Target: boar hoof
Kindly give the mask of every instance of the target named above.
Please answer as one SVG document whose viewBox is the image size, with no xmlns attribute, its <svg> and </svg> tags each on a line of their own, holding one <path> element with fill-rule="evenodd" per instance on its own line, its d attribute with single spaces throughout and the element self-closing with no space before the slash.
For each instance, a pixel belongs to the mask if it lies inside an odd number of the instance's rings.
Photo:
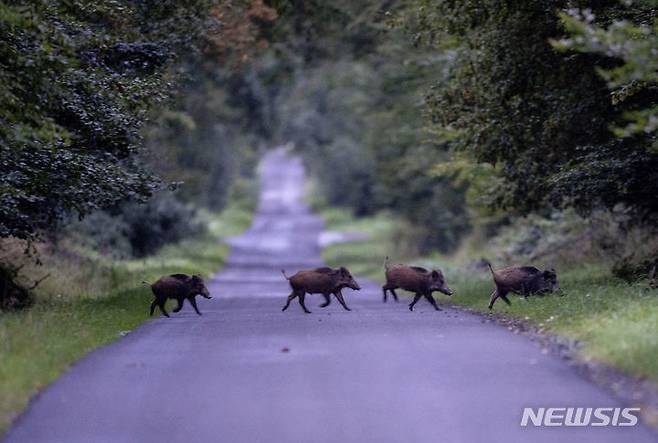
<svg viewBox="0 0 658 443">
<path fill-rule="evenodd" d="M 409 305 L 409 310 L 412 311 L 413 311 L 413 306 L 411 305 Z"/>
</svg>

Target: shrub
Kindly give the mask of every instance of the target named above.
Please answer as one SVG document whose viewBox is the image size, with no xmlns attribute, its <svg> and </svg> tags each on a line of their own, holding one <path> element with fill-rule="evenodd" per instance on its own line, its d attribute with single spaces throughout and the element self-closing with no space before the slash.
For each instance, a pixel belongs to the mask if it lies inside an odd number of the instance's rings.
<svg viewBox="0 0 658 443">
<path fill-rule="evenodd" d="M 158 195 L 144 204 L 130 202 L 108 211 L 97 211 L 81 221 L 69 224 L 65 229 L 64 239 L 72 239 L 73 243 L 94 251 L 99 254 L 113 258 L 121 258 L 142 257 L 152 254 L 164 245 L 177 242 L 184 238 L 202 234 L 203 226 L 195 220 L 196 211 L 189 206 L 180 202 L 172 193 L 167 192 Z"/>
</svg>

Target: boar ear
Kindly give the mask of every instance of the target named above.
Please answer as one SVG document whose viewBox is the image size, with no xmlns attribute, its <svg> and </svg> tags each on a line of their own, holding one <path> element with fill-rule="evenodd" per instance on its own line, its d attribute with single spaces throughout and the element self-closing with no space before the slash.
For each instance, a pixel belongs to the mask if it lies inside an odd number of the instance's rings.
<svg viewBox="0 0 658 443">
<path fill-rule="evenodd" d="M 440 278 L 440 274 L 436 270 L 432 270 L 431 275 L 432 278 L 435 279 L 435 280 Z"/>
<path fill-rule="evenodd" d="M 341 266 L 339 269 L 339 270 L 342 276 L 343 275 L 347 275 L 349 274 L 348 270 L 344 267 Z"/>
</svg>

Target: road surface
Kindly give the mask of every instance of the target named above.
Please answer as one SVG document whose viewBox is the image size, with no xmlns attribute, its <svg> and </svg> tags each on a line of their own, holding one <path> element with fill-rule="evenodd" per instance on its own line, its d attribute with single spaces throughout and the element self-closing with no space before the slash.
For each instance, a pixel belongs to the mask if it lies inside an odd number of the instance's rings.
<svg viewBox="0 0 658 443">
<path fill-rule="evenodd" d="M 335 300 L 327 309 L 319 308 L 321 296 L 308 296 L 306 302 L 313 314 L 304 314 L 296 301 L 284 314 L 280 310 L 290 289 L 279 271 L 313 267 L 321 264 L 317 239 L 323 224 L 302 202 L 304 172 L 300 161 L 279 150 L 268 153 L 261 165 L 261 202 L 251 229 L 231 242 L 233 247 L 226 268 L 209 283 L 213 300 L 198 299 L 204 317 L 198 317 L 188 305 L 172 318 L 156 318 L 115 343 L 91 353 L 39 395 L 6 436 L 6 442 L 361 442 L 614 442 L 635 443 L 655 441 L 655 436 L 642 426 L 620 428 L 520 427 L 523 407 L 620 406 L 608 393 L 584 380 L 558 358 L 543 354 L 536 344 L 467 313 L 449 309 L 437 313 L 422 299 L 412 314 L 403 303 L 381 303 L 380 287 L 361 279 L 361 292 L 343 291 L 353 312 L 344 311 Z M 151 300 L 144 300 L 145 311 Z"/>
</svg>

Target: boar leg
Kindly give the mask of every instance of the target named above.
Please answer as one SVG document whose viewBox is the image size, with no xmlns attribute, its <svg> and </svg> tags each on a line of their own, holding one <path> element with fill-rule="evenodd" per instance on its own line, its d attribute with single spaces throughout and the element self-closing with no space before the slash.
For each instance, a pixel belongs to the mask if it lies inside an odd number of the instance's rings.
<svg viewBox="0 0 658 443">
<path fill-rule="evenodd" d="M 499 296 L 498 291 L 496 288 L 492 293 L 490 297 L 489 310 L 491 310 L 495 302 Z"/>
<path fill-rule="evenodd" d="M 187 297 L 189 302 L 193 307 L 197 314 L 201 316 L 202 314 L 199 310 L 194 296 Z M 182 305 L 182 300 L 181 302 L 181 307 Z"/>
<path fill-rule="evenodd" d="M 155 308 L 157 305 L 157 299 L 154 299 L 150 307 L 150 316 L 152 316 L 154 312 Z"/>
<path fill-rule="evenodd" d="M 425 297 L 435 309 L 435 310 L 439 311 L 441 310 L 438 306 L 435 299 L 434 298 L 431 294 L 432 293 L 425 293 L 424 295 Z"/>
<path fill-rule="evenodd" d="M 398 297 L 395 291 L 395 289 L 391 288 L 390 291 L 393 296 L 393 297 L 396 302 L 400 302 L 399 301 Z"/>
<path fill-rule="evenodd" d="M 166 298 L 161 299 L 157 300 L 158 302 L 158 306 L 163 315 L 167 316 L 165 317 L 170 317 L 165 308 Z"/>
<path fill-rule="evenodd" d="M 388 286 L 389 285 L 385 285 L 382 287 L 383 291 L 383 302 L 387 302 L 387 291 L 390 291 L 393 296 L 393 297 L 397 303 L 398 299 L 397 295 L 395 292 L 394 287 Z"/>
<path fill-rule="evenodd" d="M 305 305 L 305 292 L 303 292 L 299 294 L 299 302 L 305 313 L 311 313 L 311 311 L 309 311 Z"/>
<path fill-rule="evenodd" d="M 345 310 L 350 311 L 351 311 L 351 309 L 347 307 L 341 292 L 340 290 L 335 293 L 334 293 L 336 297 Z"/>
<path fill-rule="evenodd" d="M 297 293 L 293 291 L 287 298 L 287 302 L 286 303 L 282 309 L 282 311 L 285 311 L 289 306 L 291 302 L 294 298 L 298 296 L 298 294 Z"/>
<path fill-rule="evenodd" d="M 409 306 L 409 310 L 412 311 L 414 306 L 419 300 L 422 296 L 422 294 L 420 293 L 416 293 L 414 298 L 410 305 Z"/>
<path fill-rule="evenodd" d="M 173 309 L 173 312 L 177 313 L 178 312 L 182 309 L 184 301 L 184 298 L 181 298 L 177 299 L 177 307 Z"/>
<path fill-rule="evenodd" d="M 511 306 L 511 302 L 510 301 L 507 297 L 507 294 L 500 294 L 500 298 L 509 306 Z"/>
<path fill-rule="evenodd" d="M 329 305 L 331 301 L 330 294 L 331 293 L 324 293 L 322 294 L 325 299 L 325 303 L 321 304 L 320 307 L 324 307 L 323 308 Z"/>
</svg>

